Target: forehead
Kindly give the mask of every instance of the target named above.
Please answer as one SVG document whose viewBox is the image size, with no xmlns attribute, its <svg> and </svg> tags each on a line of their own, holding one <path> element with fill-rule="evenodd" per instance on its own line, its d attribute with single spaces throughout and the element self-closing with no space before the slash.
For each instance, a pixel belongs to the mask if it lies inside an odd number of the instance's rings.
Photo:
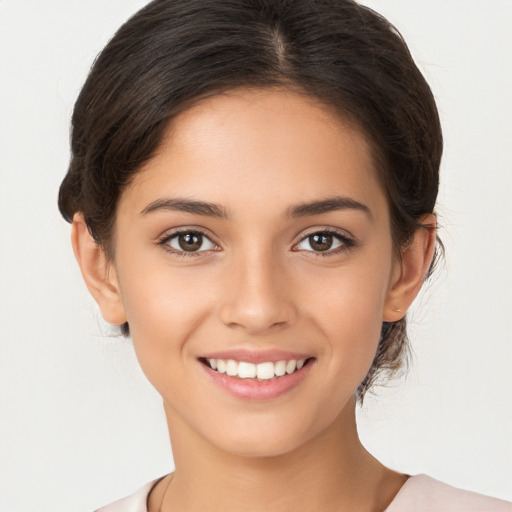
<svg viewBox="0 0 512 512">
<path fill-rule="evenodd" d="M 369 143 L 360 131 L 329 108 L 312 98 L 284 89 L 257 90 L 239 89 L 206 99 L 179 114 L 170 124 L 156 154 L 139 172 L 122 198 L 143 203 L 156 195 L 184 196 L 210 200 L 230 206 L 254 204 L 270 200 L 294 203 L 299 199 L 306 201 L 339 194 L 353 197 L 363 202 L 383 201 L 384 197 L 377 176 Z"/>
</svg>

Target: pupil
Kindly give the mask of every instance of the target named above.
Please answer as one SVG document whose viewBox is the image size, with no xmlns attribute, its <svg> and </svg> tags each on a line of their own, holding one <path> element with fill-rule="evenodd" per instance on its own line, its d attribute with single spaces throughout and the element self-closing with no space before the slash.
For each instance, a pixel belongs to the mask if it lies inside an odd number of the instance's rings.
<svg viewBox="0 0 512 512">
<path fill-rule="evenodd" d="M 192 233 L 180 234 L 178 241 L 181 249 L 191 252 L 197 250 L 201 247 L 202 243 L 202 236 L 197 234 Z"/>
<path fill-rule="evenodd" d="M 315 234 L 310 237 L 310 244 L 313 249 L 317 251 L 325 251 L 331 248 L 333 240 L 332 235 L 326 234 Z"/>
</svg>

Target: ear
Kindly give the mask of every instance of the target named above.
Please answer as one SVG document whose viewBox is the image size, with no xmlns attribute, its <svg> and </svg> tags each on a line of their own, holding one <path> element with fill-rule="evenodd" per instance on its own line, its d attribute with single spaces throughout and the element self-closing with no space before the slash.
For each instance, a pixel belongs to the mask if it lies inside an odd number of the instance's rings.
<svg viewBox="0 0 512 512">
<path fill-rule="evenodd" d="M 401 261 L 397 259 L 383 313 L 383 321 L 390 322 L 396 322 L 404 317 L 408 309 L 419 292 L 429 268 L 435 251 L 436 233 L 436 217 L 432 213 L 422 217 L 420 221 L 423 226 L 417 229 L 411 244 L 402 250 Z"/>
<path fill-rule="evenodd" d="M 90 292 L 98 304 L 103 317 L 109 324 L 120 325 L 127 321 L 125 312 L 121 297 L 118 279 L 114 267 L 109 262 L 104 250 L 93 238 L 87 226 L 82 213 L 76 213 L 73 218 L 71 239 L 74 252 L 86 284 Z"/>
</svg>

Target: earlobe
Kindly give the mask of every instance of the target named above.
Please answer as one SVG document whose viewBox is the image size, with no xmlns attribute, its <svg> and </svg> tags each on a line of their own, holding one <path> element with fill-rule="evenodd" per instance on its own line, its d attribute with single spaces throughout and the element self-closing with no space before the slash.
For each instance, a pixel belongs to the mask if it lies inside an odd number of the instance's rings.
<svg viewBox="0 0 512 512">
<path fill-rule="evenodd" d="M 120 291 L 119 284 L 115 270 L 109 262 L 104 250 L 94 239 L 89 231 L 82 213 L 76 213 L 73 218 L 71 238 L 73 249 L 83 277 L 87 287 L 99 306 L 103 317 L 106 322 L 115 325 L 121 325 L 127 321 Z"/>
<path fill-rule="evenodd" d="M 419 292 L 432 261 L 435 249 L 436 237 L 436 217 L 432 213 L 422 217 L 420 221 L 423 226 L 417 229 L 411 244 L 402 250 L 401 261 L 396 262 L 397 270 L 391 282 L 383 313 L 383 321 L 390 322 L 395 322 L 403 318 L 406 312 Z"/>
</svg>

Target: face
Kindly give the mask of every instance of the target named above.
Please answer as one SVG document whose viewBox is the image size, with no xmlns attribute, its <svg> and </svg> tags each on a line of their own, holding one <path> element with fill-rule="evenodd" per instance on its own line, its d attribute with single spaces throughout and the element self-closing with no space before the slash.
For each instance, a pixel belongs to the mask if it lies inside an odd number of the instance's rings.
<svg viewBox="0 0 512 512">
<path fill-rule="evenodd" d="M 172 429 L 190 432 L 220 449 L 243 455 L 274 455 L 291 451 L 330 429 L 338 428 L 347 410 L 353 408 L 353 394 L 366 374 L 375 354 L 389 293 L 400 270 L 392 248 L 388 207 L 363 136 L 310 98 L 278 89 L 267 91 L 239 90 L 203 101 L 174 119 L 158 152 L 121 195 L 116 222 L 114 271 L 138 358 L 145 374 L 162 396 Z"/>
</svg>

